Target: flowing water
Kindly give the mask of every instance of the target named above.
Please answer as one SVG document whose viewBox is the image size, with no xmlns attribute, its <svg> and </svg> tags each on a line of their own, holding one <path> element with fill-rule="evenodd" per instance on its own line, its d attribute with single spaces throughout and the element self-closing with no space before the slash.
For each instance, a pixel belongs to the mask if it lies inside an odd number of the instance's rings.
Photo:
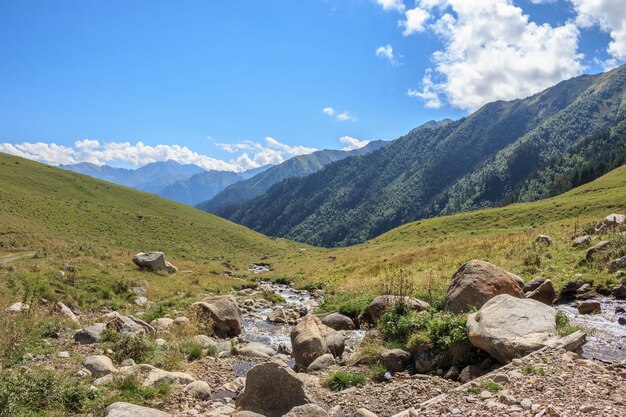
<svg viewBox="0 0 626 417">
<path fill-rule="evenodd" d="M 269 322 L 267 318 L 274 306 L 268 304 L 268 307 L 260 309 L 251 314 L 246 312 L 243 317 L 243 329 L 241 335 L 245 340 L 259 342 L 277 348 L 281 343 L 291 349 L 290 333 L 293 326 L 288 324 L 281 324 Z M 320 305 L 319 301 L 312 297 L 308 291 L 302 291 L 296 290 L 286 285 L 276 284 L 264 284 L 261 288 L 262 291 L 272 291 L 280 295 L 286 300 L 286 304 L 296 305 L 299 307 L 304 307 L 310 312 Z M 358 330 L 344 332 L 346 339 L 346 343 L 347 347 L 356 347 L 360 342 L 364 335 L 364 331 Z"/>
<path fill-rule="evenodd" d="M 602 309 L 601 314 L 593 314 L 583 315 L 579 314 L 576 306 L 576 302 L 557 307 L 564 311 L 569 317 L 572 324 L 580 326 L 584 329 L 594 331 L 587 335 L 587 342 L 583 348 L 583 357 L 590 358 L 606 361 L 622 361 L 626 360 L 626 325 L 620 325 L 618 322 L 618 316 L 626 316 L 626 313 L 616 313 L 616 309 L 621 308 L 626 309 L 626 300 L 619 300 L 609 297 L 595 299 L 601 303 Z"/>
</svg>

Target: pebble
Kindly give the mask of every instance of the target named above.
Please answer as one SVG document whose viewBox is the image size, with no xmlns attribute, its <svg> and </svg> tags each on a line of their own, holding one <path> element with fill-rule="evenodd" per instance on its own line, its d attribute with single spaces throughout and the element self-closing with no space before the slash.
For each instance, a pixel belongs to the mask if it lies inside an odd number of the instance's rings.
<svg viewBox="0 0 626 417">
<path fill-rule="evenodd" d="M 58 353 L 58 357 L 61 358 L 69 358 L 70 356 L 69 352 L 65 351 L 62 351 Z"/>
<path fill-rule="evenodd" d="M 521 407 L 525 410 L 529 410 L 532 408 L 533 404 L 531 400 L 527 399 L 523 399 L 520 403 Z"/>
</svg>

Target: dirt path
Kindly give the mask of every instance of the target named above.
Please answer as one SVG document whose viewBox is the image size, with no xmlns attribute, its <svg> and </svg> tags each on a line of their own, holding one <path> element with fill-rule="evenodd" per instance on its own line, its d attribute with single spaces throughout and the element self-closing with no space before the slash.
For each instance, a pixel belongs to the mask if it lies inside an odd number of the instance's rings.
<svg viewBox="0 0 626 417">
<path fill-rule="evenodd" d="M 0 256 L 0 264 L 4 264 L 18 260 L 23 258 L 30 257 L 34 256 L 36 252 L 21 252 L 19 253 L 14 253 L 2 256 Z"/>
</svg>

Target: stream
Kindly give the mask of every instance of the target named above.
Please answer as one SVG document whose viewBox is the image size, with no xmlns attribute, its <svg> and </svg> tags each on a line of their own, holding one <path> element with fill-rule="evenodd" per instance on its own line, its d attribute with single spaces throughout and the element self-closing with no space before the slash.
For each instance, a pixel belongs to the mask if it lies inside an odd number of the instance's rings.
<svg viewBox="0 0 626 417">
<path fill-rule="evenodd" d="M 570 319 L 572 324 L 580 326 L 585 330 L 594 330 L 587 337 L 587 342 L 583 347 L 583 356 L 589 359 L 596 359 L 608 362 L 615 361 L 620 362 L 626 360 L 626 325 L 620 325 L 617 318 L 621 315 L 626 317 L 625 313 L 616 314 L 616 309 L 620 307 L 626 310 L 626 300 L 619 300 L 612 297 L 604 297 L 595 299 L 601 303 L 602 311 L 600 314 L 589 314 L 585 315 L 579 314 L 575 302 L 556 307 L 564 311 Z"/>
<path fill-rule="evenodd" d="M 268 316 L 275 306 L 270 304 L 267 306 L 259 309 L 252 313 L 245 312 L 243 316 L 243 329 L 241 335 L 245 340 L 262 343 L 271 346 L 276 349 L 281 344 L 291 349 L 290 333 L 294 325 L 273 323 L 267 320 Z M 285 299 L 285 304 L 295 305 L 302 308 L 306 308 L 309 313 L 321 304 L 322 299 L 315 299 L 308 291 L 296 290 L 289 286 L 280 284 L 270 284 L 266 283 L 261 285 L 260 290 L 251 292 L 252 295 L 256 292 L 272 291 L 281 296 Z M 346 349 L 353 349 L 358 345 L 364 336 L 365 332 L 363 330 L 343 331 L 346 338 Z"/>
</svg>

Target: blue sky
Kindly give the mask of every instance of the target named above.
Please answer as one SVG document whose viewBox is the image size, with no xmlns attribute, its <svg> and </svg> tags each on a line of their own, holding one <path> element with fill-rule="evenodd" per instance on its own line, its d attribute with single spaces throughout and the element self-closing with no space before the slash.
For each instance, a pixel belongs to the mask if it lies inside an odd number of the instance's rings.
<svg viewBox="0 0 626 417">
<path fill-rule="evenodd" d="M 427 120 L 462 117 L 490 100 L 524 97 L 571 76 L 607 69 L 623 63 L 626 56 L 626 15 L 622 0 L 425 0 L 417 1 L 385 0 L 141 1 L 0 0 L 0 150 L 55 164 L 85 161 L 133 167 L 155 160 L 170 158 L 211 168 L 243 170 L 316 149 L 354 147 L 375 139 L 394 139 Z"/>
</svg>

